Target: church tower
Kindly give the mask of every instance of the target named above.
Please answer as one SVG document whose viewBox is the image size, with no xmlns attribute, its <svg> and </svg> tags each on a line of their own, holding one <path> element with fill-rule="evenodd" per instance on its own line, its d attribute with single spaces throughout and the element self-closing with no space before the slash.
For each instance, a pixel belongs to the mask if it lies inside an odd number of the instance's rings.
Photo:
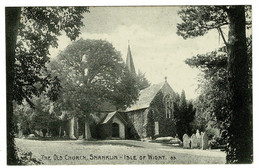
<svg viewBox="0 0 260 168">
<path fill-rule="evenodd" d="M 130 73 L 135 74 L 136 74 L 135 68 L 134 65 L 132 56 L 129 43 L 128 41 L 128 49 L 126 61 L 126 65 L 128 69 L 130 72 Z"/>
</svg>

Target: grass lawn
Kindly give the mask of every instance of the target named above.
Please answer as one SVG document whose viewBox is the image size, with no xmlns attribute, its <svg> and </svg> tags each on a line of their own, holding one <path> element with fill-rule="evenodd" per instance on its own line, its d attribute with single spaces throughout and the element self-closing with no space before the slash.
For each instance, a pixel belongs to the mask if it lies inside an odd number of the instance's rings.
<svg viewBox="0 0 260 168">
<path fill-rule="evenodd" d="M 170 145 L 164 145 L 157 143 L 153 143 L 130 140 L 107 140 L 91 141 L 77 140 L 49 141 L 21 139 L 16 139 L 16 146 L 25 151 L 31 151 L 34 157 L 41 159 L 44 164 L 53 165 L 71 164 L 75 165 L 100 164 L 225 164 L 225 153 L 215 150 L 183 149 L 178 147 L 174 147 Z"/>
</svg>

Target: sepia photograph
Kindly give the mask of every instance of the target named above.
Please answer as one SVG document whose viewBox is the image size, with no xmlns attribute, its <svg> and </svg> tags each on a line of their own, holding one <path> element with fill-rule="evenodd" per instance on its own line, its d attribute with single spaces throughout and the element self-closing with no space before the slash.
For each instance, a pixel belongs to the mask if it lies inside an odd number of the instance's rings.
<svg viewBox="0 0 260 168">
<path fill-rule="evenodd" d="M 99 6 L 5 6 L 5 46 L 6 92 L 6 165 L 103 165 L 206 164 L 254 164 L 253 146 L 252 37 L 252 5 L 175 5 Z"/>
</svg>

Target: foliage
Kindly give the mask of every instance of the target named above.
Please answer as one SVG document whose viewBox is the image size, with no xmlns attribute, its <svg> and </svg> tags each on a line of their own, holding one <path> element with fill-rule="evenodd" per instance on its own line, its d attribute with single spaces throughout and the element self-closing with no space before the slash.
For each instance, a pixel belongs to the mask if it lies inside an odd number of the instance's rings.
<svg viewBox="0 0 260 168">
<path fill-rule="evenodd" d="M 208 127 L 205 129 L 205 131 L 207 134 L 209 138 L 210 139 L 211 139 L 215 137 L 220 137 L 221 133 L 220 135 L 220 129 L 216 128 Z"/>
<path fill-rule="evenodd" d="M 200 125 L 205 124 L 204 130 L 206 126 L 211 126 L 220 128 L 224 129 L 227 125 L 226 120 L 229 114 L 228 105 L 228 85 L 226 85 L 227 81 L 227 54 L 224 52 L 219 52 L 215 51 L 210 53 L 202 54 L 198 54 L 198 55 L 186 60 L 185 62 L 192 67 L 198 68 L 204 73 L 200 81 L 201 82 L 199 86 L 201 90 L 201 94 L 196 102 L 196 107 L 197 111 L 196 116 L 196 121 L 199 122 L 199 119 L 203 123 L 196 123 Z"/>
<path fill-rule="evenodd" d="M 194 130 L 198 130 L 203 131 L 206 129 L 207 125 L 209 122 L 211 118 L 210 119 L 210 114 L 209 112 L 205 110 L 208 106 L 209 105 L 208 100 L 208 99 L 201 95 L 193 101 L 194 107 L 196 110 L 194 121 L 192 122 L 192 126 Z"/>
<path fill-rule="evenodd" d="M 34 157 L 32 157 L 32 152 L 25 152 L 18 148 L 17 149 L 17 154 L 18 152 L 17 157 L 19 158 L 17 158 L 19 166 L 20 165 L 38 165 L 43 164 L 42 161 Z"/>
<path fill-rule="evenodd" d="M 175 102 L 174 103 L 174 110 L 176 121 L 176 126 L 178 135 L 182 140 L 182 138 L 184 134 L 189 134 L 189 136 L 192 132 L 192 126 L 191 124 L 194 119 L 195 114 L 196 110 L 196 109 L 193 108 L 193 106 L 192 102 L 186 100 L 185 91 L 183 90 L 180 97 L 179 101 Z"/>
<path fill-rule="evenodd" d="M 187 101 L 186 98 L 185 93 L 183 90 L 181 95 L 180 97 L 178 93 L 174 93 L 173 98 L 173 115 L 171 115 L 171 118 L 166 118 L 165 111 L 165 106 L 164 97 L 163 93 L 159 92 L 155 97 L 155 98 L 151 103 L 151 107 L 153 111 L 154 114 L 149 114 L 148 116 L 150 121 L 154 122 L 155 121 L 159 121 L 160 127 L 160 135 L 158 136 L 175 136 L 178 134 L 178 137 L 182 139 L 182 138 L 185 133 L 190 134 L 191 134 L 192 130 L 192 126 L 191 124 L 194 119 L 196 109 L 193 108 L 193 105 L 191 101 Z M 150 118 L 154 116 L 156 117 L 154 118 Z M 162 132 L 164 133 L 161 135 L 161 131 Z M 150 125 L 154 126 L 153 124 Z"/>
<path fill-rule="evenodd" d="M 185 63 L 192 67 L 200 69 L 203 73 L 200 79 L 200 83 L 199 87 L 201 92 L 201 94 L 194 103 L 196 109 L 195 126 L 197 129 L 204 130 L 208 127 L 216 127 L 222 130 L 228 129 L 227 128 L 230 123 L 225 121 L 230 117 L 230 112 L 228 109 L 228 102 L 230 97 L 228 95 L 228 88 L 227 81 L 228 83 L 227 64 L 227 53 L 224 47 L 219 49 L 219 51 L 210 52 L 205 54 L 198 54 L 198 55 L 186 60 Z M 247 39 L 247 45 L 251 47 L 252 36 Z M 252 58 L 251 49 L 248 49 L 248 55 L 250 61 Z M 252 80 L 250 83 L 250 88 L 252 88 Z M 249 67 L 251 67 L 251 60 L 249 63 Z M 252 74 L 251 68 L 249 73 Z"/>
<path fill-rule="evenodd" d="M 202 36 L 209 32 L 210 30 L 215 29 L 216 29 L 223 35 L 221 28 L 225 26 L 230 24 L 230 21 L 228 17 L 228 13 L 227 11 L 229 10 L 230 6 L 187 6 L 182 8 L 182 10 L 178 11 L 178 14 L 182 21 L 181 23 L 177 24 L 177 34 L 183 37 L 184 39 L 197 37 L 198 36 Z M 251 15 L 251 6 L 245 6 L 246 22 L 248 30 L 251 27 L 252 20 Z"/>
<path fill-rule="evenodd" d="M 31 108 L 29 104 L 25 101 L 21 105 L 15 104 L 14 108 L 15 124 L 19 123 L 23 131 L 24 135 L 28 135 L 34 133 L 36 129 L 37 130 L 42 130 L 44 137 L 47 130 L 53 130 L 53 124 L 54 122 L 59 123 L 59 119 L 57 116 L 61 114 L 54 113 L 53 109 L 53 105 L 47 96 L 43 94 L 39 97 L 35 97 L 35 95 L 31 101 L 34 105 L 34 108 Z"/>
<path fill-rule="evenodd" d="M 33 105 L 30 100 L 33 95 L 39 96 L 51 83 L 54 85 L 59 83 L 55 82 L 52 82 L 52 78 L 51 75 L 46 73 L 46 64 L 49 60 L 49 47 L 58 47 L 57 36 L 61 35 L 61 31 L 65 31 L 66 35 L 72 40 L 76 39 L 80 33 L 80 29 L 83 25 L 83 22 L 80 20 L 83 18 L 82 13 L 88 12 L 88 8 L 76 7 L 25 7 L 21 9 L 21 15 L 16 45 L 15 55 L 15 63 L 14 70 L 15 68 L 14 91 L 14 99 L 17 103 L 21 104 L 24 99 L 31 105 Z"/>
<path fill-rule="evenodd" d="M 50 63 L 50 70 L 58 77 L 61 82 L 62 90 L 62 97 L 58 100 L 61 104 L 63 110 L 72 111 L 72 115 L 85 116 L 94 110 L 98 110 L 98 107 L 102 101 L 107 101 L 112 103 L 118 107 L 116 108 L 125 108 L 134 102 L 138 97 L 138 92 L 136 78 L 130 74 L 125 66 L 119 53 L 109 42 L 101 40 L 85 40 L 81 39 L 71 44 L 62 52 L 58 56 L 58 58 Z"/>
<path fill-rule="evenodd" d="M 228 21 L 227 14 L 223 6 L 189 6 L 191 7 L 186 7 L 179 11 L 178 14 L 182 20 L 183 22 L 177 25 L 177 34 L 183 37 L 184 39 L 191 38 L 199 36 L 203 36 L 205 34 L 211 29 L 219 28 L 220 27 L 228 24 Z"/>
<path fill-rule="evenodd" d="M 209 141 L 209 148 L 212 149 L 221 149 L 225 146 L 221 143 L 221 138 L 220 137 L 212 136 L 214 137 L 210 140 Z"/>
<path fill-rule="evenodd" d="M 143 79 L 145 79 L 144 77 L 140 78 L 136 77 L 134 74 L 130 73 L 126 67 L 125 66 L 122 70 L 123 72 L 119 77 L 119 82 L 114 86 L 114 90 L 113 91 L 110 95 L 109 98 L 114 105 L 115 105 L 117 109 L 124 110 L 128 107 L 133 104 L 136 99 L 137 101 L 137 99 L 139 95 L 139 90 L 141 82 L 139 82 Z"/>
<path fill-rule="evenodd" d="M 252 118 L 251 109 L 252 103 L 251 98 L 252 94 L 251 77 L 251 51 L 250 43 L 246 45 L 246 37 L 245 28 L 250 29 L 251 25 L 251 6 L 193 6 L 191 7 L 186 7 L 178 13 L 179 14 L 183 22 L 177 26 L 178 29 L 177 34 L 183 37 L 184 39 L 202 36 L 212 29 L 217 29 L 226 46 L 220 49 L 221 51 L 209 53 L 205 55 L 203 54 L 186 61 L 187 64 L 194 66 L 200 69 L 204 72 L 204 79 L 201 80 L 202 94 L 197 102 L 198 112 L 197 114 L 206 116 L 207 124 L 212 124 L 223 129 L 222 137 L 224 142 L 227 144 L 226 150 L 227 154 L 227 163 L 252 163 Z M 225 38 L 221 28 L 226 25 L 229 25 L 229 35 L 227 41 Z M 245 144 L 245 146 L 241 146 L 241 142 Z"/>
<path fill-rule="evenodd" d="M 33 107 L 33 103 L 29 100 L 34 96 L 39 96 L 50 84 L 53 77 L 48 74 L 45 74 L 46 69 L 45 65 L 48 61 L 49 47 L 57 47 L 57 37 L 61 31 L 65 31 L 67 35 L 73 40 L 79 35 L 79 31 L 83 24 L 81 21 L 83 12 L 89 12 L 88 8 L 76 7 L 7 7 L 6 10 L 6 66 L 7 80 L 7 146 L 8 150 L 7 157 L 7 161 L 8 165 L 18 164 L 16 154 L 14 139 L 13 108 L 13 100 L 20 105 L 24 99 Z"/>
<path fill-rule="evenodd" d="M 139 86 L 137 86 L 139 90 L 142 90 L 150 86 L 152 84 L 146 79 L 145 74 L 146 73 L 142 73 L 139 69 L 137 76 L 137 85 Z"/>
</svg>

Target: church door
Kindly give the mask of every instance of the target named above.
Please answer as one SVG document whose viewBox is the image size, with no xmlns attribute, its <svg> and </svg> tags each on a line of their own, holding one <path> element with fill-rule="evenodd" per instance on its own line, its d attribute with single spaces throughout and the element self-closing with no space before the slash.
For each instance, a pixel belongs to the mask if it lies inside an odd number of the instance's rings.
<svg viewBox="0 0 260 168">
<path fill-rule="evenodd" d="M 112 126 L 112 137 L 119 137 L 119 124 L 115 123 L 113 123 Z"/>
</svg>

